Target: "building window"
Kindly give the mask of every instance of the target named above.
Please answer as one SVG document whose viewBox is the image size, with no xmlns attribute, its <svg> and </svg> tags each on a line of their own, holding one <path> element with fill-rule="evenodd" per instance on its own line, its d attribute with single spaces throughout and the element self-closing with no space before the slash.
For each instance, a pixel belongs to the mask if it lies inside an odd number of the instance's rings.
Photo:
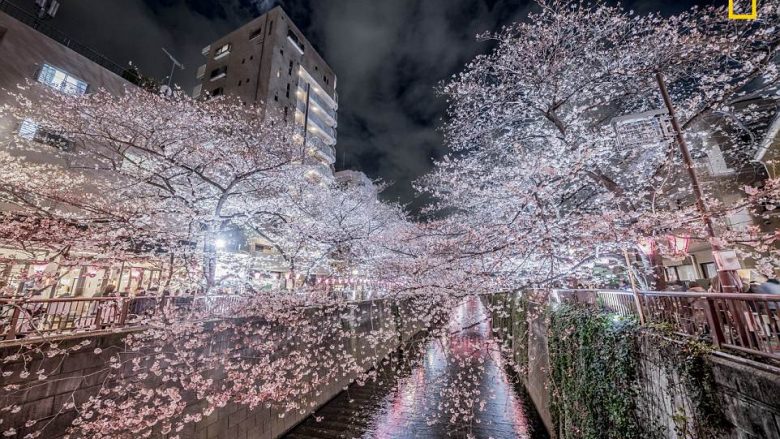
<svg viewBox="0 0 780 439">
<path fill-rule="evenodd" d="M 295 33 L 290 29 L 287 36 L 288 40 L 293 46 L 294 48 L 302 54 L 304 53 L 304 46 L 301 41 Z"/>
<path fill-rule="evenodd" d="M 214 97 L 220 96 L 224 94 L 224 88 L 222 87 L 220 87 L 213 90 L 212 89 L 211 96 Z"/>
<path fill-rule="evenodd" d="M 716 266 L 714 262 L 709 262 L 705 263 L 701 263 L 700 265 L 702 270 L 702 274 L 703 274 L 705 278 L 710 279 L 714 277 L 718 274 Z"/>
<path fill-rule="evenodd" d="M 262 28 L 258 28 L 258 29 L 251 33 L 249 37 L 249 40 L 252 40 L 258 37 L 262 34 Z"/>
<path fill-rule="evenodd" d="M 284 50 L 282 49 L 280 49 L 280 55 L 283 56 L 284 56 Z"/>
<path fill-rule="evenodd" d="M 273 27 L 273 19 L 269 24 L 268 35 L 270 35 L 272 31 Z"/>
<path fill-rule="evenodd" d="M 284 109 L 284 116 L 283 120 L 286 121 L 287 121 L 288 113 L 288 107 L 285 106 Z"/>
<path fill-rule="evenodd" d="M 288 83 L 286 87 L 286 97 L 289 98 L 290 96 L 290 83 Z"/>
<path fill-rule="evenodd" d="M 278 102 L 278 93 L 279 92 L 275 93 L 274 100 L 274 101 Z"/>
<path fill-rule="evenodd" d="M 230 53 L 231 45 L 230 43 L 226 43 L 215 51 L 214 59 L 216 60 L 228 55 Z"/>
<path fill-rule="evenodd" d="M 81 95 L 85 94 L 88 86 L 86 82 L 72 76 L 66 72 L 46 64 L 44 64 L 37 77 L 38 81 L 53 88 L 69 94 L 77 95 Z"/>
<path fill-rule="evenodd" d="M 327 76 L 323 75 L 323 80 L 326 85 L 330 83 L 329 82 Z"/>
<path fill-rule="evenodd" d="M 227 66 L 222 66 L 218 68 L 213 70 L 212 71 L 210 75 L 210 80 L 213 81 L 222 78 L 226 76 L 227 68 Z"/>
<path fill-rule="evenodd" d="M 30 140 L 34 140 L 36 134 L 38 130 L 38 124 L 28 118 L 23 120 L 20 125 L 19 130 L 19 136 L 26 139 Z"/>
<path fill-rule="evenodd" d="M 245 64 L 246 58 L 243 58 L 241 63 L 244 64 Z"/>
<path fill-rule="evenodd" d="M 294 65 L 293 61 L 291 60 L 289 63 L 288 75 L 291 76 L 292 74 L 293 69 Z"/>
<path fill-rule="evenodd" d="M 238 83 L 239 88 L 242 84 L 242 80 L 239 80 Z"/>
<path fill-rule="evenodd" d="M 72 142 L 63 136 L 39 127 L 37 123 L 30 119 L 24 119 L 21 123 L 19 129 L 19 136 L 26 139 L 39 143 L 51 146 L 64 151 L 68 150 Z"/>
</svg>

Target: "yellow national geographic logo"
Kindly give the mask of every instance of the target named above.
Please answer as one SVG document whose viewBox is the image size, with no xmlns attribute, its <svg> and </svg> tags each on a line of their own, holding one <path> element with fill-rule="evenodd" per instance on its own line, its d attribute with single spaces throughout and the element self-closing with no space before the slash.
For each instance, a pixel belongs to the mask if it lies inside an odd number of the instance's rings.
<svg viewBox="0 0 780 439">
<path fill-rule="evenodd" d="M 757 17 L 757 0 L 751 0 L 751 10 L 749 14 L 742 13 L 738 14 L 734 12 L 734 0 L 728 0 L 728 18 L 735 20 L 755 20 Z M 739 0 L 744 2 L 745 0 Z"/>
</svg>

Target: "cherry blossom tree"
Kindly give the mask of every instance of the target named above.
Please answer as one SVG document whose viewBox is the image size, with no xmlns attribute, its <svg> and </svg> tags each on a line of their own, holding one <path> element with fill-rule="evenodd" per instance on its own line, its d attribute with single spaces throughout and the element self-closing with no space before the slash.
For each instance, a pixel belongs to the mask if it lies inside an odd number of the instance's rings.
<svg viewBox="0 0 780 439">
<path fill-rule="evenodd" d="M 116 97 L 102 91 L 80 96 L 52 92 L 42 93 L 42 100 L 30 101 L 19 93 L 16 107 L 7 110 L 19 119 L 37 121 L 38 129 L 65 139 L 68 150 L 57 154 L 51 147 L 17 136 L 20 153 L 3 154 L 4 196 L 21 214 L 55 217 L 94 228 L 99 224 L 110 224 L 117 232 L 109 236 L 90 230 L 95 239 L 117 240 L 121 235 L 168 248 L 191 248 L 193 255 L 201 254 L 206 288 L 213 286 L 216 263 L 215 241 L 221 232 L 250 223 L 260 223 L 279 214 L 278 197 L 291 186 L 306 183 L 300 176 L 302 170 L 293 163 L 296 151 L 291 128 L 257 110 L 238 106 L 224 99 L 198 103 L 180 94 L 170 98 L 128 89 L 124 96 Z M 28 151 L 33 151 L 46 158 L 31 161 Z"/>
<path fill-rule="evenodd" d="M 666 136 L 627 146 L 610 123 L 618 117 L 662 109 L 655 73 L 661 73 L 669 85 L 677 114 L 688 138 L 701 140 L 706 132 L 724 131 L 715 116 L 736 120 L 759 117 L 754 110 L 735 114 L 732 102 L 749 94 L 776 99 L 778 34 L 776 29 L 777 3 L 763 3 L 758 20 L 751 22 L 728 21 L 724 8 L 697 8 L 668 18 L 657 14 L 640 15 L 615 6 L 552 0 L 539 2 L 539 11 L 497 33 L 481 36 L 497 45 L 495 50 L 472 61 L 462 73 L 441 88 L 450 103 L 450 120 L 444 131 L 453 153 L 438 163 L 436 171 L 419 182 L 420 189 L 440 200 L 431 210 L 451 212 L 447 227 L 464 241 L 463 247 L 476 254 L 479 265 L 497 264 L 496 271 L 521 283 L 550 282 L 572 273 L 592 258 L 631 247 L 641 238 L 685 226 L 690 236 L 707 236 L 690 199 L 690 184 L 682 173 L 676 145 Z"/>
</svg>

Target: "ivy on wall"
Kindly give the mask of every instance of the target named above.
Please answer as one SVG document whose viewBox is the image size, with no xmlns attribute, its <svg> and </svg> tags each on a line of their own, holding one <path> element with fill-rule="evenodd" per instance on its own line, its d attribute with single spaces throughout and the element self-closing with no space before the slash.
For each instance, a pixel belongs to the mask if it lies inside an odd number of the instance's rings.
<svg viewBox="0 0 780 439">
<path fill-rule="evenodd" d="M 636 412 L 635 386 L 639 353 L 637 339 L 638 325 L 632 320 L 618 319 L 590 308 L 567 305 L 562 305 L 550 314 L 549 338 L 548 342 L 550 362 L 551 397 L 550 408 L 559 439 L 620 438 L 644 437 Z"/>
<path fill-rule="evenodd" d="M 689 339 L 678 340 L 669 332 L 659 327 L 650 327 L 642 331 L 635 320 L 623 318 L 588 307 L 573 305 L 563 305 L 549 313 L 549 349 L 551 393 L 550 410 L 559 439 L 645 438 L 665 435 L 658 428 L 659 419 L 639 419 L 637 407 L 639 387 L 640 335 L 653 338 L 648 341 L 658 352 L 662 367 L 667 373 L 667 391 L 690 400 L 689 417 L 682 406 L 672 416 L 678 438 L 719 438 L 731 427 L 723 412 L 711 366 L 707 359 L 712 350 L 706 343 Z"/>
<path fill-rule="evenodd" d="M 732 425 L 725 415 L 717 391 L 717 387 L 711 366 L 707 360 L 708 355 L 712 352 L 711 346 L 704 342 L 692 339 L 676 340 L 671 329 L 660 326 L 656 326 L 651 329 L 655 336 L 653 341 L 658 350 L 663 366 L 669 374 L 673 374 L 679 377 L 679 383 L 681 387 L 677 391 L 688 396 L 691 402 L 693 413 L 691 418 L 685 416 L 685 411 L 680 408 L 675 420 L 677 435 L 682 438 L 716 438 L 723 437 L 723 433 L 731 429 Z"/>
</svg>

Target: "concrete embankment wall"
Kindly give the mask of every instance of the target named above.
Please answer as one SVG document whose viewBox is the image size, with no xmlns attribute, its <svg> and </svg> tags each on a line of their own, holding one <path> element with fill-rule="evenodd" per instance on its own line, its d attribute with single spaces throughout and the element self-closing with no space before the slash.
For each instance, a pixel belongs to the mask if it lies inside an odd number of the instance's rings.
<svg viewBox="0 0 780 439">
<path fill-rule="evenodd" d="M 723 430 L 707 437 L 717 437 L 739 439 L 780 439 L 780 368 L 721 352 L 715 352 L 705 357 L 707 367 L 711 369 L 720 410 L 730 425 Z M 695 396 L 683 382 L 683 377 L 666 363 L 663 357 L 675 342 L 653 332 L 643 331 L 638 334 L 638 358 L 636 408 L 638 421 L 649 428 L 642 437 L 683 438 L 705 437 L 697 434 L 694 424 L 703 420 L 696 419 Z M 545 312 L 546 303 L 540 298 L 528 297 L 521 301 L 521 293 L 490 295 L 483 300 L 493 308 L 492 319 L 494 334 L 504 340 L 507 349 L 521 367 L 524 384 L 548 430 L 554 438 L 556 431 L 550 406 L 552 384 L 550 380 L 550 360 L 548 346 L 548 316 Z"/>
<path fill-rule="evenodd" d="M 28 357 L 0 364 L 0 372 L 13 372 L 9 378 L 0 378 L 3 386 L 10 384 L 24 384 L 22 392 L 3 391 L 0 395 L 0 407 L 16 403 L 21 409 L 15 413 L 2 412 L 1 432 L 14 427 L 19 438 L 49 422 L 41 437 L 51 439 L 63 437 L 76 416 L 73 410 L 61 410 L 67 400 L 81 402 L 96 394 L 105 381 L 110 357 L 124 350 L 124 334 L 104 334 L 63 337 L 56 341 L 61 348 L 74 348 L 67 356 L 51 358 L 33 354 Z M 275 405 L 258 407 L 253 410 L 244 405 L 230 404 L 216 410 L 196 424 L 190 424 L 177 435 L 183 439 L 262 439 L 278 437 L 307 417 L 312 411 L 332 398 L 357 377 L 359 373 L 350 371 L 345 374 L 339 373 L 336 379 L 324 385 L 315 385 L 312 391 L 302 397 L 309 410 L 286 411 Z M 423 320 L 415 309 L 407 303 L 376 302 L 361 302 L 353 312 L 362 316 L 354 325 L 354 336 L 340 341 L 364 371 L 373 367 L 376 358 L 381 358 L 396 350 L 430 325 L 430 321 Z M 364 337 L 378 328 L 394 332 L 396 336 L 388 337 L 380 346 L 371 346 Z M 0 347 L 0 356 L 4 358 L 22 349 L 19 345 Z M 193 401 L 186 412 L 197 412 L 203 407 L 203 403 Z M 25 428 L 24 424 L 31 419 L 41 419 L 35 427 Z M 282 355 L 298 346 L 279 347 L 277 354 Z M 37 370 L 45 370 L 46 378 L 37 382 Z M 25 369 L 33 372 L 25 378 L 19 372 Z M 76 348 L 85 340 L 92 341 L 81 349 Z M 95 355 L 95 347 L 103 351 Z"/>
</svg>

